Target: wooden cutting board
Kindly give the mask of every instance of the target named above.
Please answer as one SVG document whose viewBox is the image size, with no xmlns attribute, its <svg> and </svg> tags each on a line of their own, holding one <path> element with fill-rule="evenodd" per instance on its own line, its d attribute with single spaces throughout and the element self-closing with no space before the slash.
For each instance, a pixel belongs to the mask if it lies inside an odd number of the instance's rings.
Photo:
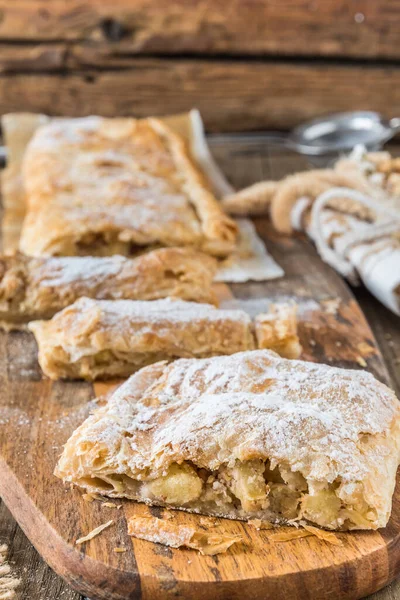
<svg viewBox="0 0 400 600">
<path fill-rule="evenodd" d="M 73 382 L 52 382 L 42 377 L 37 361 L 35 341 L 27 332 L 0 333 L 0 494 L 29 538 L 51 567 L 79 591 L 94 600 L 166 600 L 174 598 L 201 600 L 287 598 L 296 599 L 355 599 L 376 591 L 391 581 L 400 569 L 400 486 L 395 489 L 392 518 L 387 527 L 377 532 L 339 534 L 343 546 L 334 546 L 312 537 L 277 544 L 269 540 L 270 531 L 259 531 L 241 522 L 219 520 L 225 532 L 242 535 L 243 543 L 236 545 L 226 553 L 213 557 L 200 556 L 194 551 L 172 549 L 127 537 L 126 519 L 133 515 L 152 514 L 162 518 L 164 511 L 122 500 L 120 509 L 108 507 L 99 502 L 85 503 L 80 492 L 66 487 L 51 474 L 63 444 L 90 411 L 94 396 L 109 389 L 110 385 Z M 223 299 L 235 298 L 250 314 L 262 308 L 266 298 L 274 300 L 293 298 L 299 303 L 301 337 L 304 348 L 303 358 L 350 368 L 369 368 L 381 381 L 388 382 L 388 376 L 374 338 L 357 304 L 340 278 L 318 259 L 312 246 L 303 239 L 280 238 L 269 230 L 266 222 L 259 220 L 257 227 L 272 254 L 284 268 L 287 276 L 283 279 L 267 282 L 219 286 L 218 291 Z M 77 547 L 74 540 L 111 519 L 115 523 L 84 546 Z M 199 525 L 199 516 L 177 512 L 173 522 Z M 125 547 L 126 553 L 114 553 L 114 547 Z"/>
</svg>

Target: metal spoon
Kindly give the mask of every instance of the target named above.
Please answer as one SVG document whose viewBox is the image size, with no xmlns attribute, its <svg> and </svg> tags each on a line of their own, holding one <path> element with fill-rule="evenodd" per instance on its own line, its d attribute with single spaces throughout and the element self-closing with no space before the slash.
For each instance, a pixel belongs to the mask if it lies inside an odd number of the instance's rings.
<svg viewBox="0 0 400 600">
<path fill-rule="evenodd" d="M 240 136 L 243 141 L 257 143 L 263 142 L 270 144 L 282 146 L 309 157 L 314 157 L 332 155 L 352 150 L 358 144 L 364 144 L 368 150 L 378 150 L 400 130 L 400 118 L 385 119 L 378 113 L 370 111 L 356 111 L 350 112 L 337 113 L 318 118 L 298 126 L 287 134 L 277 134 L 269 132 Z M 212 136 L 213 141 L 217 141 L 218 136 Z"/>
</svg>

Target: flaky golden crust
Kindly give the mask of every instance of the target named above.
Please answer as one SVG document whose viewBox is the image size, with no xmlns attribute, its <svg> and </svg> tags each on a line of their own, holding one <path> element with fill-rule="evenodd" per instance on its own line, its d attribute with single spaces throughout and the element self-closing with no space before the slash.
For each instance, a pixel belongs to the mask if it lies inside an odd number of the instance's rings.
<svg viewBox="0 0 400 600">
<path fill-rule="evenodd" d="M 258 518 L 273 522 L 285 522 L 302 519 L 329 529 L 374 529 L 385 526 L 389 518 L 400 449 L 400 406 L 393 392 L 365 371 L 353 371 L 306 362 L 282 359 L 272 351 L 260 350 L 207 359 L 182 359 L 171 364 L 159 363 L 141 370 L 114 392 L 107 405 L 99 409 L 78 428 L 68 441 L 56 469 L 56 475 L 65 481 L 111 497 L 126 497 L 152 504 L 165 505 L 189 511 L 241 519 Z"/>
<path fill-rule="evenodd" d="M 241 310 L 220 310 L 208 304 L 200 304 L 169 298 L 156 301 L 145 302 L 124 300 L 120 301 L 105 301 L 82 298 L 47 321 L 34 321 L 28 325 L 35 335 L 39 349 L 39 362 L 45 374 L 53 379 L 66 378 L 82 378 L 90 380 L 118 376 L 128 376 L 144 366 L 163 359 L 173 359 L 179 357 L 205 357 L 230 354 L 259 347 L 273 349 L 284 357 L 297 358 L 300 354 L 301 348 L 297 334 L 296 307 L 285 304 L 272 306 L 270 313 L 259 315 L 253 323 L 247 313 Z"/>
<path fill-rule="evenodd" d="M 38 258 L 28 257 L 20 253 L 0 258 L 0 320 L 12 324 L 21 324 L 36 319 L 49 319 L 57 312 L 84 296 L 94 298 L 111 300 L 115 299 L 150 300 L 162 298 L 169 296 L 197 302 L 215 303 L 216 299 L 211 287 L 216 270 L 216 261 L 211 257 L 188 248 L 164 248 L 147 253 L 133 259 L 128 259 L 121 256 L 107 257 L 60 257 Z"/>
<path fill-rule="evenodd" d="M 255 347 L 250 318 L 245 312 L 238 310 L 220 310 L 211 305 L 188 302 L 176 299 L 167 299 L 151 301 L 102 301 L 82 298 L 49 321 L 37 321 L 30 323 L 29 328 L 34 332 L 39 348 L 39 361 L 44 373 L 53 379 L 64 378 L 75 378 L 94 379 L 130 375 L 142 367 L 160 360 L 182 357 L 201 357 L 233 353 Z"/>
<path fill-rule="evenodd" d="M 25 153 L 23 175 L 27 198 L 27 210 L 20 241 L 20 249 L 28 255 L 88 255 L 135 254 L 138 246 L 192 246 L 217 256 L 225 256 L 231 253 L 235 245 L 237 232 L 236 225 L 224 212 L 208 188 L 201 173 L 191 160 L 183 140 L 157 119 L 106 119 L 98 117 L 55 120 L 37 130 Z"/>
</svg>

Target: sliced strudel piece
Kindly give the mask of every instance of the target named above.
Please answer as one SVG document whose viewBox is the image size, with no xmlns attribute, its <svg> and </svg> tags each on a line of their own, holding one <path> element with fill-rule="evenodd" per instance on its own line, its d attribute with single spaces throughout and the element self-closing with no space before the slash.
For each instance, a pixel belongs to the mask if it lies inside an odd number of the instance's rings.
<svg viewBox="0 0 400 600">
<path fill-rule="evenodd" d="M 281 309 L 275 307 L 272 315 L 264 314 L 253 323 L 247 313 L 241 310 L 221 310 L 207 304 L 198 304 L 181 300 L 167 299 L 146 302 L 134 301 L 99 301 L 83 298 L 56 315 L 52 320 L 31 322 L 29 327 L 35 335 L 39 349 L 39 361 L 44 373 L 52 379 L 67 378 L 84 378 L 89 380 L 119 376 L 127 376 L 144 366 L 163 359 L 169 360 L 181 357 L 205 357 L 231 354 L 257 347 L 278 349 L 282 355 L 298 358 L 301 348 L 296 332 L 295 308 L 285 304 Z"/>
<path fill-rule="evenodd" d="M 56 469 L 56 475 L 91 492 L 113 497 L 125 497 L 150 504 L 235 519 L 259 519 L 274 523 L 294 523 L 299 520 L 333 530 L 374 529 L 385 526 L 390 516 L 400 445 L 400 405 L 393 392 L 367 372 L 340 369 L 313 363 L 283 359 L 272 351 L 257 350 L 206 359 L 180 359 L 168 365 L 162 362 L 147 367 L 135 374 L 113 393 L 106 405 L 98 409 L 70 436 Z"/>
<path fill-rule="evenodd" d="M 135 299 L 150 300 L 170 296 L 198 302 L 215 303 L 215 297 L 211 287 L 216 270 L 216 261 L 211 257 L 190 249 L 166 248 L 153 251 L 133 259 L 116 256 L 106 258 L 94 257 L 60 257 L 36 258 L 18 254 L 0 258 L 0 320 L 5 326 L 12 327 L 36 319 L 48 319 L 61 310 L 83 296 L 101 299 Z"/>
<path fill-rule="evenodd" d="M 183 357 L 203 357 L 227 354 L 255 348 L 250 317 L 242 310 L 220 310 L 211 305 L 168 299 L 149 301 L 102 301 L 82 298 L 49 321 L 30 322 L 29 328 L 34 332 L 39 348 L 39 361 L 44 373 L 53 379 L 64 378 L 82 378 L 90 380 L 102 377 L 128 376 L 138 369 L 159 360 Z"/>
<path fill-rule="evenodd" d="M 194 164 L 183 139 L 158 119 L 146 119 L 86 117 L 77 119 L 55 119 L 37 129 L 26 150 L 23 165 L 23 178 L 27 201 L 27 210 L 20 241 L 20 250 L 31 255 L 133 255 L 145 247 L 172 246 L 191 246 L 217 256 L 228 256 L 236 246 L 237 226 L 225 213 L 210 190 L 203 174 Z"/>
</svg>

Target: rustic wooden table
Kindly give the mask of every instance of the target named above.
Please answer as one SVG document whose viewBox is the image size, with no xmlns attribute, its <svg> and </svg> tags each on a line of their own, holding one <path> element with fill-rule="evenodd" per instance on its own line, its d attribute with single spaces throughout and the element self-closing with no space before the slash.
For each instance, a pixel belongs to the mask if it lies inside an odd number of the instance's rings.
<svg viewBox="0 0 400 600">
<path fill-rule="evenodd" d="M 215 136 L 209 141 L 218 162 L 234 186 L 239 188 L 261 179 L 281 177 L 286 174 L 302 169 L 308 166 L 303 158 L 281 151 L 273 150 L 261 142 L 255 143 L 251 136 Z M 13 519 L 5 505 L 0 501 L 0 544 L 5 543 L 9 548 L 8 556 L 15 573 L 22 580 L 16 596 L 20 600 L 81 600 L 81 596 L 73 590 L 46 565 Z M 395 316 L 374 299 L 365 289 L 359 288 L 353 290 L 373 330 L 389 371 L 395 391 L 400 398 L 400 318 Z M 369 598 L 371 600 L 389 600 L 400 599 L 400 579 Z M 394 153 L 400 155 L 400 147 L 393 146 Z"/>
</svg>

